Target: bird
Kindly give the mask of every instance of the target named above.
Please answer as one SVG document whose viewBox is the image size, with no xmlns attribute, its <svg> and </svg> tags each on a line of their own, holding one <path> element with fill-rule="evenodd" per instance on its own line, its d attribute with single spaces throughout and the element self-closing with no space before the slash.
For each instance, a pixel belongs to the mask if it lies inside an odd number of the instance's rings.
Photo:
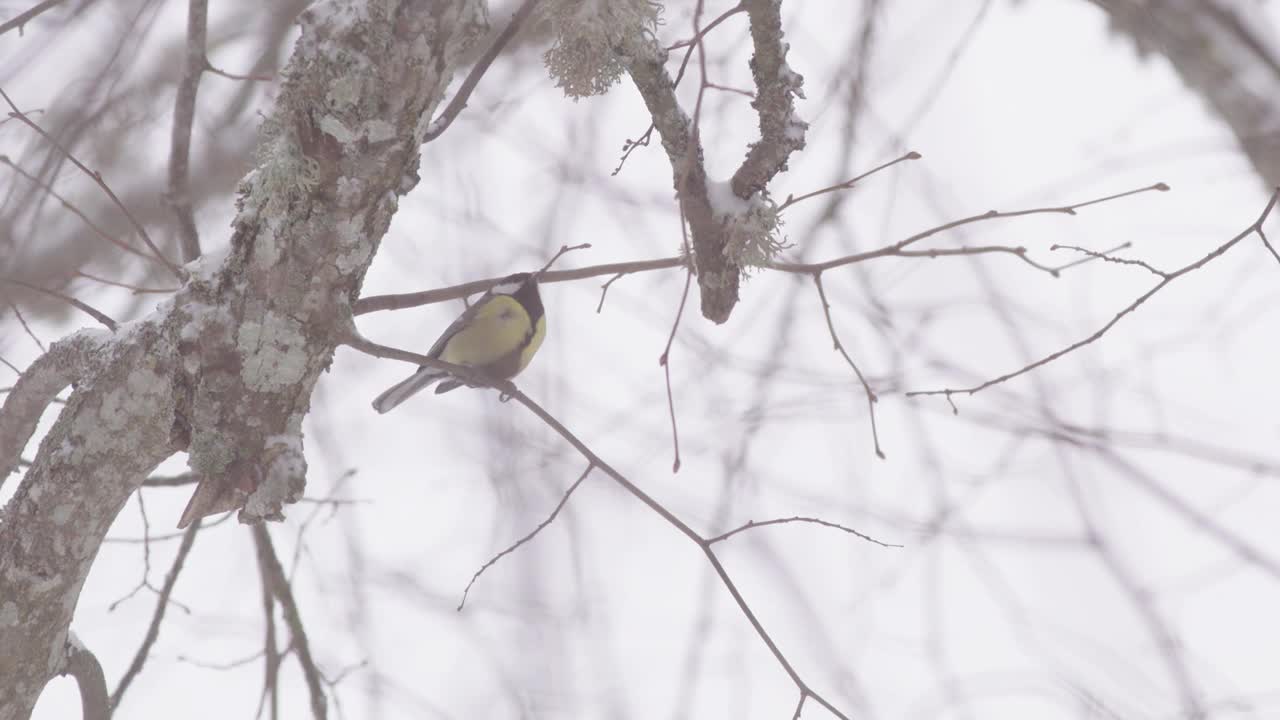
<svg viewBox="0 0 1280 720">
<path fill-rule="evenodd" d="M 508 380 L 519 374 L 528 364 L 541 345 L 546 333 L 546 319 L 538 287 L 538 274 L 516 273 L 504 277 L 449 325 L 427 352 L 427 357 L 458 365 L 472 367 L 497 380 Z M 418 392 L 438 382 L 435 394 L 448 392 L 468 383 L 438 368 L 423 365 L 411 376 L 389 388 L 372 401 L 372 406 L 380 414 L 388 412 Z"/>
</svg>

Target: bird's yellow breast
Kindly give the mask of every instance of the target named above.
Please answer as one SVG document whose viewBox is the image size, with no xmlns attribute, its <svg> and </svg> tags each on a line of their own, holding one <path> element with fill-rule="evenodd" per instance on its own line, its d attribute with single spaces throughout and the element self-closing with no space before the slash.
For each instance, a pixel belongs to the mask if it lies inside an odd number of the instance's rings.
<svg viewBox="0 0 1280 720">
<path fill-rule="evenodd" d="M 546 320 L 545 315 L 541 315 L 538 319 L 532 336 L 529 341 L 528 345 L 522 350 L 519 365 L 517 372 L 522 371 L 529 363 L 536 352 L 537 352 L 545 337 L 546 331 Z"/>
<path fill-rule="evenodd" d="M 521 371 L 536 352 L 545 334 L 545 318 L 539 318 L 535 326 L 531 326 L 531 318 L 523 306 L 510 295 L 494 295 L 478 308 L 466 326 L 450 337 L 439 355 L 441 360 L 455 364 L 486 368 L 500 377 L 509 378 Z"/>
</svg>

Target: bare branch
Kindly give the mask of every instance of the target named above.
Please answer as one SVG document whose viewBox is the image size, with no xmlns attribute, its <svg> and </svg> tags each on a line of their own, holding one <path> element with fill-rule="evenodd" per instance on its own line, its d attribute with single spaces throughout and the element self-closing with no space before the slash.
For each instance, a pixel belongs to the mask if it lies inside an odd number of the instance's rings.
<svg viewBox="0 0 1280 720">
<path fill-rule="evenodd" d="M 686 281 L 683 288 L 679 305 L 664 349 L 659 358 L 659 365 L 664 369 L 665 386 L 672 432 L 674 455 L 672 469 L 673 473 L 679 472 L 681 464 L 677 420 L 674 408 L 674 401 L 670 373 L 670 353 L 686 304 L 693 277 L 693 272 L 690 268 L 686 273 Z M 686 254 L 690 251 L 687 229 L 682 217 L 681 222 L 682 237 Z"/>
<path fill-rule="evenodd" d="M 208 0 L 188 0 L 186 63 L 183 76 L 176 93 L 169 162 L 167 199 L 177 218 L 183 263 L 191 262 L 201 255 L 200 243 L 194 217 L 189 180 L 189 167 L 192 127 L 198 90 L 201 77 L 208 64 L 206 57 L 206 41 Z"/>
<path fill-rule="evenodd" d="M 204 64 L 204 71 L 229 79 L 239 81 L 270 82 L 276 79 L 270 75 L 246 74 L 238 74 L 223 70 L 213 65 L 205 57 Z"/>
<path fill-rule="evenodd" d="M 0 95 L 11 109 L 10 116 L 16 118 L 34 130 L 84 173 L 93 179 L 96 183 L 128 219 L 156 258 L 180 281 L 185 280 L 185 276 L 181 269 L 165 257 L 154 243 L 145 229 L 122 202 L 98 172 L 87 167 L 25 114 L 17 106 L 1 88 Z"/>
<path fill-rule="evenodd" d="M 907 392 L 906 396 L 949 395 L 959 393 L 972 395 L 984 389 L 1030 372 L 1101 338 L 1125 317 L 1135 311 L 1144 303 L 1177 279 L 1206 265 L 1225 253 L 1243 239 L 1257 232 L 1271 213 L 1280 197 L 1280 187 L 1272 194 L 1261 215 L 1245 230 L 1199 259 L 1175 271 L 1161 275 L 1163 279 L 1120 311 L 1110 320 L 1091 335 L 1066 347 L 1054 352 L 1018 369 L 971 387 Z"/>
<path fill-rule="evenodd" d="M 29 9 L 19 14 L 13 18 L 0 24 L 0 36 L 15 28 L 19 30 L 19 35 L 22 35 L 25 24 L 41 14 L 64 2 L 64 0 L 43 0 Z"/>
<path fill-rule="evenodd" d="M 1260 225 L 1257 229 L 1258 235 L 1266 248 L 1276 260 L 1280 264 L 1280 253 L 1273 247 Z"/>
<path fill-rule="evenodd" d="M 851 189 L 862 180 L 890 167 L 906 161 L 919 159 L 923 156 L 916 151 L 911 151 L 900 157 L 882 164 L 870 170 L 845 181 L 827 187 L 798 196 L 788 195 L 786 199 L 778 208 L 778 212 L 782 212 L 789 207 L 805 200 L 841 190 Z"/>
<path fill-rule="evenodd" d="M 1055 244 L 1048 248 L 1052 251 L 1060 249 L 1072 250 L 1083 254 L 1093 259 L 1097 259 L 1111 263 L 1136 266 L 1144 269 L 1157 277 L 1168 278 L 1168 273 L 1159 270 L 1144 261 L 1135 259 L 1113 257 L 1109 253 L 1113 251 L 1098 252 L 1072 245 L 1065 245 Z"/>
<path fill-rule="evenodd" d="M 502 281 L 502 277 L 495 277 L 444 288 L 413 293 L 378 295 L 359 299 L 353 305 L 352 313 L 356 315 L 379 311 L 403 309 L 468 297 L 486 291 Z M 687 266 L 686 261 L 678 256 L 652 260 L 614 263 L 567 270 L 548 270 L 539 276 L 539 283 L 552 283 L 570 281 L 605 275 L 623 275 Z"/>
<path fill-rule="evenodd" d="M 161 262 L 156 257 L 142 252 L 107 232 L 89 218 L 85 213 L 46 183 L 18 166 L 6 155 L 0 155 L 0 163 L 8 166 L 27 180 L 43 190 L 46 194 L 55 199 L 66 209 L 75 215 L 101 238 L 106 240 L 122 250 L 151 262 Z"/>
<path fill-rule="evenodd" d="M 312 715 L 318 720 L 324 720 L 327 716 L 327 701 L 321 682 L 322 676 L 311 654 L 304 625 L 290 586 L 273 546 L 269 532 L 263 523 L 252 525 L 252 531 L 265 581 L 269 581 L 272 593 L 281 606 L 285 622 L 290 631 L 292 646 L 296 652 L 308 686 Z"/>
<path fill-rule="evenodd" d="M 1099 258 L 1093 256 L 1088 256 L 1053 267 L 1054 271 L 1059 273 L 1064 270 L 1094 261 Z M 1133 246 L 1133 242 L 1126 242 L 1101 252 L 1100 255 L 1108 255 Z"/>
<path fill-rule="evenodd" d="M 897 256 L 906 248 L 918 242 L 948 230 L 975 223 L 997 219 L 1004 219 L 1043 214 L 1056 214 L 1075 215 L 1078 209 L 1150 191 L 1167 191 L 1170 187 L 1164 183 L 1157 183 L 1150 186 L 1106 196 L 1071 205 L 1002 212 L 994 210 L 941 224 L 912 235 L 897 242 L 874 250 L 816 263 L 769 262 L 766 267 L 787 272 L 808 273 L 818 272 L 879 257 Z"/>
<path fill-rule="evenodd" d="M 261 584 L 261 601 L 263 606 L 264 624 L 264 644 L 263 648 L 264 670 L 263 688 L 258 709 L 254 717 L 260 717 L 269 702 L 271 720 L 277 720 L 279 716 L 279 669 L 282 658 L 277 642 L 274 609 L 274 597 L 270 575 L 266 570 L 264 565 L 260 560 L 259 565 Z"/>
<path fill-rule="evenodd" d="M 552 258 L 548 260 L 540 270 L 535 274 L 540 283 L 551 266 L 561 257 L 569 252 L 577 250 L 589 249 L 592 247 L 591 243 L 582 243 L 571 246 L 562 245 Z"/>
<path fill-rule="evenodd" d="M 800 693 L 798 701 L 791 720 L 800 720 L 801 714 L 803 710 L 804 704 L 808 696 L 808 692 L 803 689 Z"/>
<path fill-rule="evenodd" d="M 687 47 L 691 48 L 704 38 L 707 34 L 729 18 L 736 14 L 741 13 L 746 11 L 745 2 L 739 2 L 738 4 L 725 11 L 695 33 L 694 37 L 677 42 L 666 48 L 669 51 Z M 688 55 L 685 56 L 687 61 Z"/>
<path fill-rule="evenodd" d="M 430 125 L 423 140 L 424 143 L 430 142 L 442 135 L 466 106 L 469 98 L 492 63 L 525 24 L 540 0 L 524 0 L 507 25 L 476 63 L 446 108 Z"/>
<path fill-rule="evenodd" d="M 721 534 L 705 539 L 708 545 L 726 540 L 735 535 L 750 529 L 774 525 L 794 523 L 804 523 L 815 524 L 849 533 L 869 542 L 885 547 L 902 548 L 902 545 L 883 542 L 856 530 L 840 524 L 812 517 L 794 516 L 786 518 L 771 519 L 764 521 L 750 521 L 736 528 Z"/>
<path fill-rule="evenodd" d="M 116 331 L 118 326 L 114 320 L 100 311 L 73 297 L 59 292 L 32 284 L 19 279 L 8 277 L 0 277 L 0 282 L 5 282 L 60 299 L 88 314 L 112 332 Z"/>
<path fill-rule="evenodd" d="M 20 308 L 14 303 L 11 300 L 8 304 L 25 332 L 31 340 L 35 343 L 42 353 L 47 352 L 46 346 L 32 330 L 28 324 Z"/>
<path fill-rule="evenodd" d="M 607 463 L 553 416 L 508 381 L 487 382 L 504 396 L 520 403 L 565 440 L 594 467 L 604 472 L 616 483 L 700 548 L 721 582 L 733 598 L 739 609 L 768 648 L 775 659 L 800 690 L 807 693 L 839 718 L 849 718 L 811 689 L 781 651 L 740 592 L 735 582 L 721 563 L 710 543 L 663 505 Z M 379 345 L 364 339 L 352 328 L 345 343 L 357 350 L 380 357 L 392 358 L 447 369 L 452 366 L 421 355 Z M 471 368 L 458 368 L 466 373 L 473 373 Z"/>
<path fill-rule="evenodd" d="M 573 493 L 589 475 L 594 466 L 589 464 L 582 474 L 563 494 L 560 500 L 548 517 L 541 522 L 530 532 L 483 564 L 475 573 L 467 585 L 456 610 L 461 611 L 465 604 L 470 589 L 485 570 L 494 565 L 503 557 L 513 552 L 523 545 L 529 542 L 546 527 L 552 523 L 566 504 Z"/>
<path fill-rule="evenodd" d="M 620 272 L 613 276 L 612 278 L 601 285 L 601 292 L 596 311 L 598 315 L 602 312 L 602 308 L 608 291 L 611 285 L 616 281 L 624 277 L 625 273 Z"/>
<path fill-rule="evenodd" d="M 79 270 L 74 273 L 75 276 L 103 284 L 130 290 L 136 295 L 143 294 L 171 294 L 177 292 L 180 288 L 147 288 L 111 280 Z"/>
<path fill-rule="evenodd" d="M 166 576 L 157 598 L 157 604 L 143 641 L 112 695 L 110 706 L 113 712 L 118 708 L 125 692 L 143 668 L 151 648 L 157 639 L 176 582 L 184 566 L 200 527 L 198 520 L 186 529 L 171 567 Z"/>
<path fill-rule="evenodd" d="M 864 390 L 867 401 L 875 454 L 881 459 L 887 458 L 879 443 L 875 412 L 875 404 L 878 399 L 865 377 L 851 357 L 845 349 L 836 332 L 830 312 L 830 305 L 825 292 L 820 273 L 814 273 L 812 277 L 817 290 L 828 329 L 833 342 L 834 349 L 840 353 L 854 372 Z"/>
</svg>

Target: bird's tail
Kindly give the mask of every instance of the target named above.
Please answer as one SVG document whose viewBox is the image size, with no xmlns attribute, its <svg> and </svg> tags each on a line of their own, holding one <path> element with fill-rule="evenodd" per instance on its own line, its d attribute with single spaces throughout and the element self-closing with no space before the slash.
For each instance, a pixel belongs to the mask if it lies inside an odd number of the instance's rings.
<svg viewBox="0 0 1280 720">
<path fill-rule="evenodd" d="M 447 373 L 427 368 L 420 368 L 415 374 L 391 387 L 374 399 L 372 403 L 373 408 L 379 413 L 385 413 L 397 406 L 413 395 L 441 379 L 447 377 Z"/>
</svg>

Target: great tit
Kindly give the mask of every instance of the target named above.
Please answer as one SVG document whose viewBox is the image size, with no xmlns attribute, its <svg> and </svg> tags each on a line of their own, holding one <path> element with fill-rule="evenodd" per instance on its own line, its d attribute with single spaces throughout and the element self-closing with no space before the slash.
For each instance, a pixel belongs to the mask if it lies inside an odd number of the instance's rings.
<svg viewBox="0 0 1280 720">
<path fill-rule="evenodd" d="M 426 356 L 450 363 L 477 368 L 496 379 L 506 380 L 514 377 L 526 367 L 541 345 L 546 333 L 546 323 L 536 275 L 529 273 L 517 273 L 504 278 L 461 314 L 443 333 L 429 350 Z M 467 383 L 437 368 L 421 366 L 415 374 L 386 390 L 373 401 L 372 406 L 379 413 L 385 413 L 432 384 L 442 380 L 435 390 L 437 394 L 450 391 Z"/>
</svg>

